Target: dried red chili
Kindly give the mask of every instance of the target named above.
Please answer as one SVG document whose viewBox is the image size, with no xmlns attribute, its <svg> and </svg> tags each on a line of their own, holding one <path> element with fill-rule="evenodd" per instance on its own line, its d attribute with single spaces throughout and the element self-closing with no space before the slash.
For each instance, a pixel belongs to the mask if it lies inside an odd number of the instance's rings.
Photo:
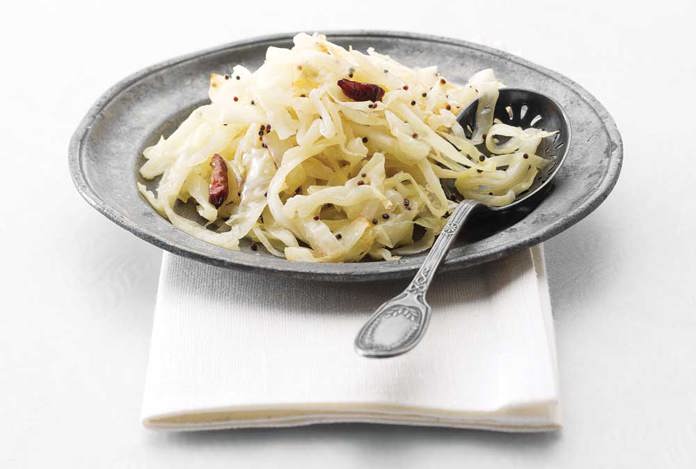
<svg viewBox="0 0 696 469">
<path fill-rule="evenodd" d="M 217 208 L 221 206 L 227 198 L 229 189 L 228 182 L 228 178 L 227 165 L 221 155 L 215 154 L 212 158 L 210 164 L 212 168 L 209 189 L 209 202 Z"/>
<path fill-rule="evenodd" d="M 346 96 L 355 101 L 380 101 L 384 95 L 385 91 L 377 85 L 368 83 L 364 83 L 346 79 L 342 79 L 337 82 L 338 85 Z"/>
</svg>

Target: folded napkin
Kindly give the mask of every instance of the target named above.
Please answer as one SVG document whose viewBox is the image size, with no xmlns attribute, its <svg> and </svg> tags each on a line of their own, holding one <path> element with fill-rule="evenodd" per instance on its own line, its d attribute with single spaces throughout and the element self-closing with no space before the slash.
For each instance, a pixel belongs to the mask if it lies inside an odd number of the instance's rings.
<svg viewBox="0 0 696 469">
<path fill-rule="evenodd" d="M 542 251 L 540 246 L 479 267 L 437 277 L 427 297 L 434 310 L 427 335 L 412 352 L 390 359 L 366 359 L 353 352 L 353 339 L 363 322 L 383 301 L 404 289 L 405 281 L 340 284 L 308 282 L 276 276 L 226 270 L 167 254 L 163 257 L 142 414 L 145 427 L 178 430 L 287 426 L 339 422 L 364 422 L 473 428 L 508 431 L 540 431 L 557 429 L 560 425 L 553 328 Z"/>
</svg>

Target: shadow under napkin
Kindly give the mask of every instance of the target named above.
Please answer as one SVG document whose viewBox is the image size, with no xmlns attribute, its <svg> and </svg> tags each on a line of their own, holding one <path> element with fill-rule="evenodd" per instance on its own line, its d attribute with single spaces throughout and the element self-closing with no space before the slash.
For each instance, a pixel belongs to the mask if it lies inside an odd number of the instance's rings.
<svg viewBox="0 0 696 469">
<path fill-rule="evenodd" d="M 156 446 L 164 448 L 174 445 L 202 450 L 226 448 L 232 456 L 238 450 L 268 452 L 301 450 L 307 448 L 308 440 L 326 450 L 336 446 L 342 447 L 341 454 L 350 455 L 350 460 L 354 467 L 371 467 L 384 456 L 398 455 L 403 467 L 408 467 L 413 455 L 422 454 L 423 450 L 437 454 L 454 447 L 463 450 L 479 451 L 493 448 L 500 462 L 515 463 L 525 453 L 541 453 L 550 449 L 563 437 L 560 433 L 495 433 L 486 431 L 365 424 L 336 424 L 327 426 L 286 429 L 251 429 L 193 432 L 180 432 L 151 435 L 150 442 Z M 352 448 L 347 452 L 346 447 Z"/>
</svg>

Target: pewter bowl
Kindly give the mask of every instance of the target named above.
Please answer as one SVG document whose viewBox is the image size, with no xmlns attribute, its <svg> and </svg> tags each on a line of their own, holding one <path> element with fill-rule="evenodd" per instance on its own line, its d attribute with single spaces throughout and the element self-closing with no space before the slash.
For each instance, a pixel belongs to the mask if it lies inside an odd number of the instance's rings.
<svg viewBox="0 0 696 469">
<path fill-rule="evenodd" d="M 243 244 L 241 251 L 229 251 L 197 239 L 176 228 L 155 212 L 136 190 L 137 169 L 142 162 L 141 151 L 161 136 L 171 133 L 191 109 L 205 102 L 210 72 L 226 73 L 238 62 L 255 69 L 262 63 L 268 46 L 290 47 L 293 34 L 283 34 L 241 41 L 167 61 L 147 68 L 117 83 L 100 98 L 81 122 L 71 141 L 69 151 L 70 171 L 78 191 L 95 208 L 114 222 L 147 241 L 173 253 L 222 267 L 285 274 L 308 279 L 336 281 L 361 281 L 412 276 L 422 262 L 424 255 L 407 256 L 397 261 L 316 264 L 286 261 L 261 251 L 253 251 Z M 539 91 L 550 97 L 565 110 L 573 135 L 565 161 L 545 195 L 534 204 L 504 217 L 484 216 L 462 235 L 447 257 L 440 271 L 464 268 L 495 259 L 546 240 L 571 226 L 595 209 L 609 194 L 619 175 L 622 158 L 621 138 L 612 118 L 597 100 L 581 87 L 564 76 L 504 52 L 458 40 L 417 34 L 375 31 L 327 33 L 329 41 L 363 50 L 371 47 L 411 66 L 438 65 L 441 72 L 451 80 L 463 83 L 476 71 L 490 66 L 507 86 Z"/>
</svg>

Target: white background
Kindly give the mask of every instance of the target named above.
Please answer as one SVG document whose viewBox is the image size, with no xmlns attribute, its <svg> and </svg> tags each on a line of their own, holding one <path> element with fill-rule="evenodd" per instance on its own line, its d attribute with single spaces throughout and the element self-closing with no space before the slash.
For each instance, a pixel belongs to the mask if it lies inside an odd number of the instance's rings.
<svg viewBox="0 0 696 469">
<path fill-rule="evenodd" d="M 383 467 L 533 467 L 542 468 L 647 467 L 696 468 L 696 219 L 694 134 L 696 67 L 694 56 L 696 5 L 693 0 L 613 3 L 608 1 L 542 2 L 461 1 L 383 2 L 227 1 L 214 4 L 197 1 L 183 3 L 131 1 L 82 3 L 22 1 L 5 3 L 0 20 L 0 221 L 0 466 L 7 467 Z M 565 429 L 558 434 L 528 435 L 357 425 L 190 434 L 156 434 L 140 428 L 139 415 L 160 252 L 109 222 L 81 201 L 69 178 L 66 155 L 69 137 L 88 107 L 109 85 L 144 66 L 181 54 L 256 35 L 297 30 L 311 31 L 350 28 L 394 29 L 451 36 L 501 48 L 558 71 L 579 82 L 602 101 L 615 118 L 625 140 L 625 162 L 620 181 L 607 202 L 585 220 L 546 244 L 556 328 Z"/>
</svg>

